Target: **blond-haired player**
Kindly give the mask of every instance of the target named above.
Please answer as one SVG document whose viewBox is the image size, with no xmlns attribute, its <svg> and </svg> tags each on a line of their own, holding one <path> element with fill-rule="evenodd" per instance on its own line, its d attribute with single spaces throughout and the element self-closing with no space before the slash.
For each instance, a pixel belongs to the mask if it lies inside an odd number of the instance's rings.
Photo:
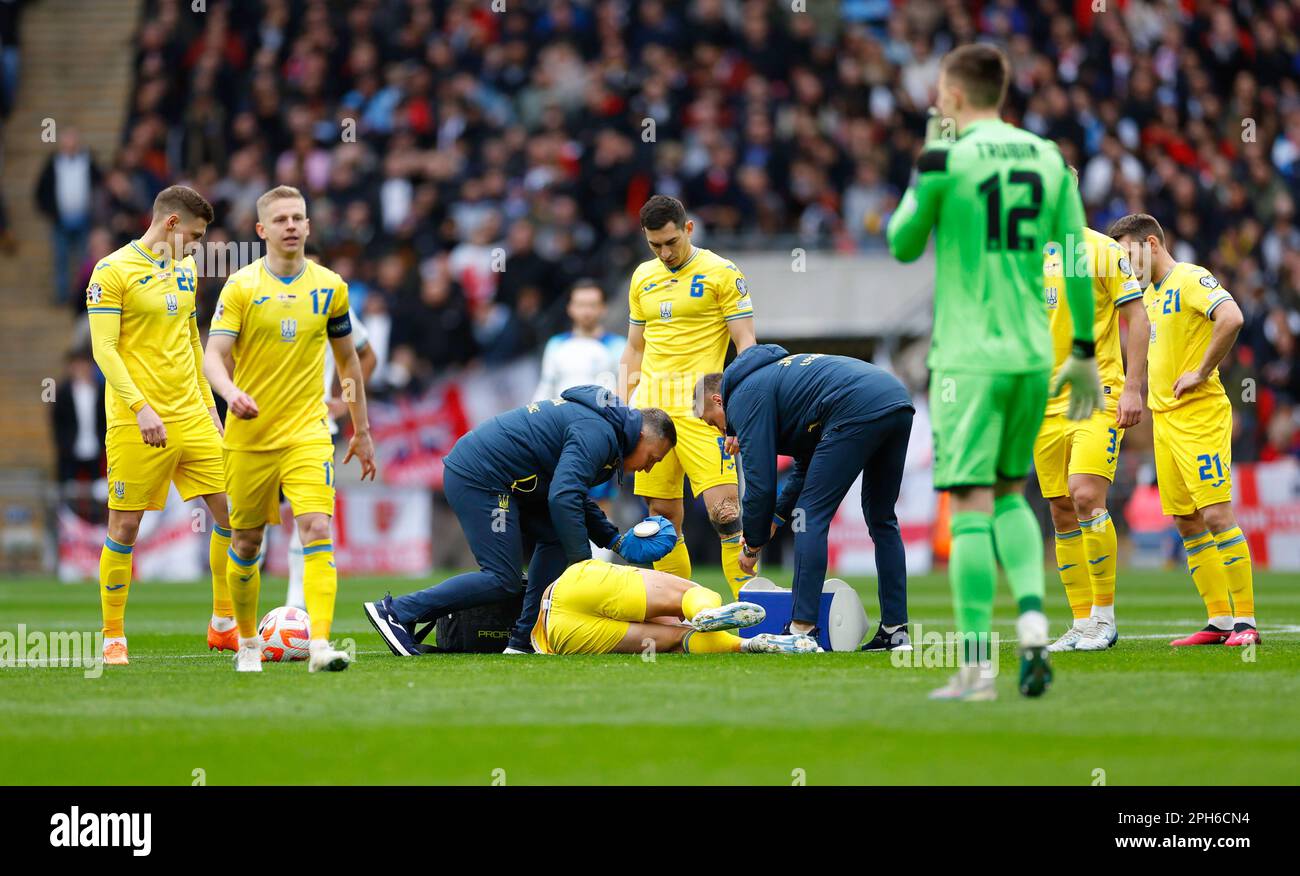
<svg viewBox="0 0 1300 876">
<path fill-rule="evenodd" d="M 766 615 L 762 607 L 749 602 L 734 602 L 723 605 L 719 593 L 668 573 L 592 559 L 572 564 L 544 592 L 538 619 L 530 637 L 535 651 L 541 654 L 592 654 L 645 652 L 650 646 L 656 651 L 694 653 L 790 653 L 820 650 L 810 636 L 762 634 L 744 640 L 726 631 L 762 623 Z"/>
<path fill-rule="evenodd" d="M 1150 321 L 1148 403 L 1152 411 L 1154 450 L 1162 512 L 1173 516 L 1185 546 L 1190 573 L 1208 611 L 1206 628 L 1174 641 L 1171 645 L 1244 645 L 1260 643 L 1254 612 L 1253 575 L 1248 545 L 1232 511 L 1231 456 L 1232 410 L 1217 367 L 1233 344 L 1245 320 L 1233 298 L 1204 267 L 1176 261 L 1165 246 L 1164 232 L 1152 215 L 1132 213 L 1114 222 L 1108 234 L 1128 249 L 1140 281 L 1145 285 L 1144 300 Z"/>
<path fill-rule="evenodd" d="M 208 631 L 208 647 L 235 650 L 233 611 L 226 583 L 226 555 L 230 540 L 222 461 L 221 425 L 209 385 L 202 372 L 203 355 L 195 302 L 198 269 L 186 249 L 200 240 L 213 218 L 212 206 L 194 190 L 174 185 L 156 195 L 151 224 L 141 237 L 107 256 L 94 269 L 86 292 L 94 358 L 105 376 L 109 497 L 108 533 L 100 560 L 100 589 L 106 665 L 128 664 L 124 617 L 132 570 L 132 552 L 144 511 L 162 509 L 172 482 L 184 500 L 202 495 L 215 521 L 210 537 L 209 558 L 213 584 L 213 612 Z"/>
<path fill-rule="evenodd" d="M 232 537 L 227 576 L 239 630 L 238 671 L 261 671 L 261 648 L 256 626 L 260 577 L 258 562 L 265 525 L 279 522 L 279 492 L 289 501 L 304 549 L 304 594 L 311 625 L 309 671 L 345 669 L 351 659 L 329 643 L 337 585 L 330 528 L 334 507 L 334 452 L 321 390 L 326 346 L 331 346 L 354 428 L 344 463 L 357 456 L 364 478 L 375 476 L 374 450 L 369 428 L 362 370 L 351 335 L 347 284 L 338 274 L 305 258 L 304 249 L 310 230 L 304 198 L 296 188 L 280 185 L 257 199 L 257 234 L 266 242 L 267 254 L 231 275 L 221 293 L 205 355 L 205 370 L 214 388 L 228 402 L 230 414 L 225 435 L 227 491 L 230 499 Z M 234 375 L 227 370 L 226 356 L 233 357 Z"/>
<path fill-rule="evenodd" d="M 648 246 L 656 256 L 637 267 L 629 284 L 629 338 L 620 362 L 619 396 L 635 407 L 659 407 L 674 419 L 678 440 L 675 449 L 650 472 L 636 476 L 634 493 L 647 499 L 650 513 L 671 519 L 679 534 L 679 544 L 653 567 L 689 580 L 692 567 L 683 536 L 684 478 L 689 478 L 694 495 L 702 495 L 711 522 L 721 540 L 722 568 L 734 595 L 749 577 L 739 565 L 741 523 L 735 458 L 722 436 L 693 415 L 693 386 L 703 374 L 721 371 L 729 341 L 734 343 L 738 354 L 755 343 L 752 302 L 744 277 L 736 265 L 711 251 L 692 245 L 693 224 L 679 200 L 656 194 L 643 205 L 639 216 Z"/>
<path fill-rule="evenodd" d="M 1042 494 L 1049 502 L 1054 526 L 1057 567 L 1073 617 L 1073 625 L 1049 647 L 1049 651 L 1099 651 L 1113 646 L 1118 637 L 1114 611 L 1117 547 L 1116 531 L 1106 506 L 1109 487 L 1113 481 L 1124 430 L 1140 422 L 1143 408 L 1141 393 L 1146 371 L 1149 326 L 1140 286 L 1124 249 L 1107 236 L 1085 226 L 1082 241 L 1066 241 L 1045 257 L 1045 292 L 1054 351 L 1054 368 L 1060 368 L 1071 354 L 1072 325 L 1063 303 L 1066 271 L 1085 271 L 1092 280 L 1096 357 L 1105 408 L 1080 421 L 1066 417 L 1069 403 L 1069 388 L 1049 400 L 1034 450 L 1035 467 Z M 1128 324 L 1127 374 L 1121 354 L 1119 317 L 1122 313 Z"/>
</svg>

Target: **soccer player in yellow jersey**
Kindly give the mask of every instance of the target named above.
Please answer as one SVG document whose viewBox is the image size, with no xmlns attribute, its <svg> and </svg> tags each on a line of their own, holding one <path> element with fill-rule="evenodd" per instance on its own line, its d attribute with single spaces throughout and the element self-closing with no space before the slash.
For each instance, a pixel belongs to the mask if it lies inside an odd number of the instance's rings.
<svg viewBox="0 0 1300 876">
<path fill-rule="evenodd" d="M 1067 257 L 1059 247 L 1045 257 L 1045 292 L 1054 351 L 1054 367 L 1059 369 L 1071 354 L 1072 323 L 1064 305 L 1065 272 L 1082 270 L 1092 279 L 1096 357 L 1105 407 L 1083 420 L 1068 420 L 1069 388 L 1050 398 L 1034 449 L 1035 467 L 1042 494 L 1049 502 L 1054 525 L 1057 566 L 1073 616 L 1073 625 L 1047 649 L 1051 651 L 1100 651 L 1113 646 L 1118 638 L 1114 612 L 1117 542 L 1115 528 L 1106 507 L 1108 489 L 1113 480 L 1124 430 L 1140 422 L 1143 408 L 1141 390 L 1145 378 L 1149 328 L 1140 284 L 1135 276 L 1125 250 L 1104 234 L 1085 227 L 1082 240 L 1066 244 Z M 1122 313 L 1129 325 L 1127 374 L 1121 356 L 1119 317 Z"/>
<path fill-rule="evenodd" d="M 344 463 L 357 456 L 365 479 L 376 473 L 360 362 L 351 336 L 348 287 L 339 275 L 305 258 L 304 249 L 310 229 L 303 197 L 297 189 L 280 185 L 257 199 L 257 233 L 266 243 L 268 254 L 231 275 L 222 291 L 205 352 L 205 370 L 214 389 L 228 402 L 230 414 L 225 435 L 226 481 L 233 534 L 227 576 L 239 630 L 238 671 L 261 671 L 257 616 L 260 581 L 258 561 L 265 525 L 278 523 L 280 490 L 290 504 L 304 549 L 304 593 L 311 626 L 309 671 L 345 669 L 351 659 L 328 642 L 338 584 L 331 537 L 335 475 L 331 437 L 321 389 L 327 342 L 332 350 L 354 428 Z M 228 355 L 234 358 L 233 377 L 225 365 Z"/>
<path fill-rule="evenodd" d="M 128 665 L 124 618 L 132 571 L 132 552 L 144 511 L 162 509 L 172 482 L 185 500 L 202 495 L 214 519 L 209 554 L 213 583 L 213 613 L 208 632 L 208 646 L 235 651 L 233 611 L 226 583 L 226 557 L 230 536 L 221 451 L 221 423 L 202 368 L 203 356 L 195 304 L 197 272 L 193 258 L 183 254 L 202 237 L 213 218 L 212 207 L 196 191 L 175 185 L 157 194 L 150 226 L 140 238 L 105 257 L 94 269 L 86 292 L 94 358 L 106 378 L 108 484 L 108 531 L 100 562 L 100 589 L 106 665 Z"/>
<path fill-rule="evenodd" d="M 1163 513 L 1172 515 L 1185 545 L 1190 572 L 1207 609 L 1209 625 L 1192 635 L 1173 641 L 1171 645 L 1247 645 L 1261 642 L 1255 621 L 1252 570 L 1248 544 L 1232 513 L 1231 457 L 1232 407 L 1218 375 L 1218 365 L 1234 342 L 1243 323 L 1242 313 L 1230 294 L 1201 266 L 1176 261 L 1165 247 L 1164 234 L 1158 222 L 1148 214 L 1130 214 L 1114 222 L 1108 234 L 1128 249 L 1144 289 L 1144 301 L 1150 319 L 1148 401 L 1152 414 L 1157 481 Z"/>
<path fill-rule="evenodd" d="M 581 654 L 642 653 L 651 641 L 656 651 L 692 653 L 798 653 L 821 650 L 810 636 L 762 633 L 744 640 L 728 631 L 761 623 L 766 616 L 763 607 L 749 602 L 733 602 L 725 605 L 717 592 L 668 573 L 591 559 L 572 564 L 544 591 L 537 621 L 531 632 L 532 645 L 538 654 Z"/>
<path fill-rule="evenodd" d="M 683 536 L 684 478 L 689 478 L 693 494 L 703 496 L 710 521 L 720 537 L 723 569 L 733 595 L 750 576 L 740 568 L 741 527 L 734 445 L 692 414 L 694 385 L 703 374 L 721 371 L 729 341 L 734 342 L 738 354 L 755 343 L 752 302 L 744 277 L 735 264 L 690 242 L 694 227 L 679 200 L 656 194 L 640 210 L 641 225 L 654 258 L 641 264 L 630 279 L 628 340 L 620 362 L 620 395 L 633 407 L 661 407 L 673 418 L 678 438 L 676 447 L 650 472 L 636 475 L 634 493 L 647 499 L 650 515 L 661 515 L 672 521 L 680 536 L 677 546 L 653 568 L 690 580 L 691 564 Z"/>
</svg>

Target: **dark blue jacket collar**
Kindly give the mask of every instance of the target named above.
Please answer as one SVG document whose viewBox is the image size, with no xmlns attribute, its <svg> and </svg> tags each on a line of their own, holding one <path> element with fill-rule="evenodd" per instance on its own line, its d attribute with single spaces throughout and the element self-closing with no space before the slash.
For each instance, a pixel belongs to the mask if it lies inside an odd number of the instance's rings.
<svg viewBox="0 0 1300 876">
<path fill-rule="evenodd" d="M 720 391 L 722 397 L 724 412 L 729 395 L 736 390 L 744 379 L 762 367 L 784 358 L 789 355 L 787 350 L 777 344 L 757 344 L 743 351 L 724 371 Z"/>
</svg>

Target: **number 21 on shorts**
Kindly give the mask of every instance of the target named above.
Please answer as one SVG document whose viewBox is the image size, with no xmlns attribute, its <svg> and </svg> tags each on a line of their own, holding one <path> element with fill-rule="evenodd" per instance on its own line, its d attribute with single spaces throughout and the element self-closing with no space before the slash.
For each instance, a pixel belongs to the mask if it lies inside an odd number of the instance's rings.
<svg viewBox="0 0 1300 876">
<path fill-rule="evenodd" d="M 1200 464 L 1198 472 L 1200 481 L 1215 480 L 1212 486 L 1217 487 L 1223 484 L 1224 478 L 1224 471 L 1220 455 L 1216 454 L 1204 454 L 1198 455 L 1197 460 Z"/>
</svg>

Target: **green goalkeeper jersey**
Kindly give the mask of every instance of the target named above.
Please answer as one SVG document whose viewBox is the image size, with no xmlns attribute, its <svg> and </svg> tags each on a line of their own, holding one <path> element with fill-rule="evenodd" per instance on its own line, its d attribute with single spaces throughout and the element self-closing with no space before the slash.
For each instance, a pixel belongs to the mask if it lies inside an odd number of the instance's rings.
<svg viewBox="0 0 1300 876">
<path fill-rule="evenodd" d="M 1053 348 L 1044 293 L 1044 255 L 1051 242 L 1071 253 L 1083 244 L 1084 213 L 1077 188 L 1056 145 L 996 118 L 970 123 L 953 142 L 932 141 L 918 158 L 916 178 L 888 223 L 887 238 L 892 255 L 904 262 L 913 261 L 923 253 L 932 227 L 936 230 L 935 314 L 928 365 L 934 370 L 1016 374 L 1053 368 Z M 1085 272 L 1066 270 L 1066 294 L 1072 314 L 1085 315 L 1075 321 L 1074 338 L 1092 341 L 1091 281 Z"/>
</svg>

